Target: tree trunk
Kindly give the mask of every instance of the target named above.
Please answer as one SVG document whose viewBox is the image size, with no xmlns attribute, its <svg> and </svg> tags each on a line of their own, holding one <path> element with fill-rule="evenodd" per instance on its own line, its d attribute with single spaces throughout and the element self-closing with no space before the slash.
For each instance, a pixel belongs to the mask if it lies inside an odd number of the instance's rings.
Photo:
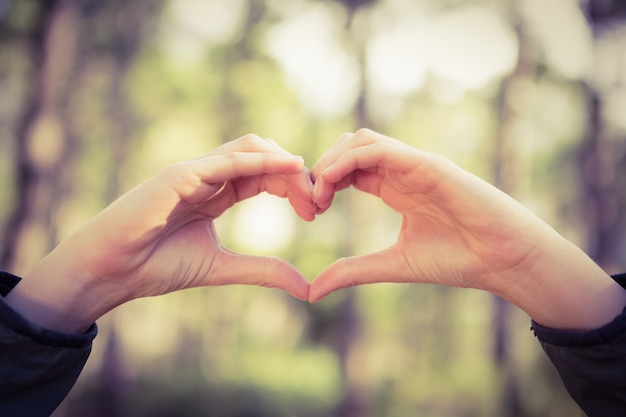
<svg viewBox="0 0 626 417">
<path fill-rule="evenodd" d="M 17 191 L 15 207 L 10 215 L 4 235 L 4 246 L 0 254 L 0 265 L 19 274 L 23 273 L 54 246 L 55 234 L 50 221 L 52 210 L 59 196 L 59 172 L 67 158 L 68 143 L 63 107 L 69 79 L 74 64 L 76 44 L 76 13 L 71 1 L 51 0 L 42 3 L 39 19 L 28 43 L 31 60 L 34 65 L 34 79 L 33 88 L 27 100 L 17 130 L 16 145 L 17 177 Z"/>
<path fill-rule="evenodd" d="M 602 117 L 602 97 L 597 93 L 588 87 L 589 107 L 589 126 L 588 133 L 578 149 L 578 160 L 580 176 L 581 195 L 584 206 L 583 211 L 587 230 L 588 242 L 587 253 L 604 269 L 611 273 L 621 272 L 622 265 L 620 261 L 622 257 L 619 252 L 622 235 L 621 226 L 623 220 L 624 202 L 620 200 L 620 176 L 621 168 L 626 161 L 626 157 L 621 143 L 622 139 L 611 137 L 606 131 Z"/>
<path fill-rule="evenodd" d="M 603 115 L 603 94 L 589 85 L 585 85 L 588 99 L 588 131 L 578 150 L 578 160 L 584 217 L 587 228 L 588 244 L 587 253 L 604 269 L 610 273 L 622 272 L 624 267 L 623 254 L 624 237 L 623 239 L 624 213 L 626 202 L 623 198 L 623 184 L 626 179 L 623 168 L 626 158 L 626 151 L 623 145 L 624 138 L 607 127 Z M 626 3 L 621 1 L 607 1 L 591 0 L 586 9 L 595 37 L 607 28 L 626 22 Z"/>
<path fill-rule="evenodd" d="M 518 137 L 516 130 L 516 123 L 526 115 L 520 113 L 520 109 L 511 108 L 510 102 L 514 89 L 515 84 L 532 76 L 531 60 L 528 55 L 530 46 L 527 41 L 523 22 L 515 9 L 515 4 L 511 4 L 511 21 L 515 24 L 519 45 L 518 61 L 513 72 L 502 84 L 496 105 L 498 110 L 499 122 L 493 157 L 493 170 L 494 184 L 503 191 L 509 194 L 514 194 L 516 186 L 516 176 L 528 174 L 523 172 L 516 150 L 517 142 L 525 139 Z M 520 398 L 520 389 L 514 362 L 510 356 L 508 329 L 512 307 L 509 303 L 498 296 L 493 296 L 493 321 L 493 356 L 496 366 L 500 369 L 503 380 L 496 414 L 511 417 L 524 415 Z"/>
</svg>

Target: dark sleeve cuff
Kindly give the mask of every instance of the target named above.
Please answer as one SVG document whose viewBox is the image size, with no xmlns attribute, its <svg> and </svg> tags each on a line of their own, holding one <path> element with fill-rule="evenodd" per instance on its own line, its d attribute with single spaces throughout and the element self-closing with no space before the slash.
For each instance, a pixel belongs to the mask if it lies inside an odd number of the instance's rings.
<svg viewBox="0 0 626 417">
<path fill-rule="evenodd" d="M 598 345 L 606 343 L 626 333 L 626 305 L 625 309 L 611 322 L 599 328 L 583 332 L 546 328 L 532 321 L 531 329 L 542 343 L 546 343 L 557 346 L 568 347 L 586 347 Z M 626 273 L 613 276 L 613 279 L 617 282 L 624 288 L 626 288 Z"/>
<path fill-rule="evenodd" d="M 27 337 L 40 344 L 49 346 L 80 349 L 89 348 L 97 334 L 97 325 L 94 323 L 84 334 L 67 334 L 44 328 L 35 324 L 30 322 L 4 302 L 4 297 L 18 284 L 21 279 L 7 272 L 0 271 L 0 321 L 5 326 L 22 336 Z"/>
<path fill-rule="evenodd" d="M 0 296 L 5 297 L 22 279 L 9 273 L 4 271 L 0 271 Z"/>
</svg>

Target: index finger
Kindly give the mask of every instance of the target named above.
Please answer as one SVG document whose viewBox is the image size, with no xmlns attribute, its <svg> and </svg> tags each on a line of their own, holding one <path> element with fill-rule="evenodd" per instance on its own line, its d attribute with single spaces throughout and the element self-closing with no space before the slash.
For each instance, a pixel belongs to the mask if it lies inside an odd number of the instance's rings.
<svg viewBox="0 0 626 417">
<path fill-rule="evenodd" d="M 333 148 L 323 155 L 313 169 L 313 174 L 316 179 L 313 192 L 315 201 L 322 211 L 329 207 L 335 192 L 352 185 L 361 190 L 377 195 L 386 170 L 404 170 L 410 167 L 410 158 L 408 154 L 414 149 L 398 141 L 367 129 L 362 129 L 351 135 L 344 135 Z"/>
<path fill-rule="evenodd" d="M 315 218 L 316 208 L 313 203 L 311 195 L 312 185 L 308 171 L 304 168 L 294 174 L 279 175 L 269 174 L 245 177 L 231 181 L 233 192 L 235 196 L 233 204 L 237 202 L 254 196 L 264 191 L 280 197 L 287 198 L 298 215 L 305 220 L 310 221 Z"/>
<path fill-rule="evenodd" d="M 246 177 L 252 177 L 262 175 L 281 175 L 296 174 L 303 169 L 304 163 L 302 157 L 285 154 L 262 152 L 234 152 L 226 155 L 210 155 L 202 158 L 173 165 L 169 170 L 174 172 L 171 184 L 181 197 L 189 203 L 201 203 L 212 197 L 219 188 L 214 185 Z"/>
</svg>

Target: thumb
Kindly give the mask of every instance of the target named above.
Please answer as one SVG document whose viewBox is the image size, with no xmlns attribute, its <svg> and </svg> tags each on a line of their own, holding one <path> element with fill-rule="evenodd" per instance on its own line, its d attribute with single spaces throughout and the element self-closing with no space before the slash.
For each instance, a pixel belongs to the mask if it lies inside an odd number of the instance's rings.
<svg viewBox="0 0 626 417">
<path fill-rule="evenodd" d="M 363 255 L 343 258 L 339 259 L 320 272 L 310 286 L 308 301 L 313 303 L 321 300 L 332 292 L 344 288 L 360 285 L 384 282 L 410 282 L 410 276 L 408 268 L 403 268 L 406 263 L 396 245 L 395 246 L 384 251 Z"/>
<path fill-rule="evenodd" d="M 278 257 L 264 256 L 251 256 L 224 250 L 215 258 L 212 275 L 218 277 L 214 285 L 231 285 L 235 284 L 250 285 L 256 285 L 271 288 L 279 288 L 299 299 L 304 300 L 308 299 L 309 284 L 301 272 L 288 262 Z"/>
</svg>

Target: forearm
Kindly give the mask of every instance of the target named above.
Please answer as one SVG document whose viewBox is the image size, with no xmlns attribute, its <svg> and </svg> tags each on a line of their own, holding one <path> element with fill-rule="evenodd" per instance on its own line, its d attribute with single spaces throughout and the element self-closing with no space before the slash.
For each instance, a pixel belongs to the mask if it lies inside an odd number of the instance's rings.
<svg viewBox="0 0 626 417">
<path fill-rule="evenodd" d="M 522 309 L 535 321 L 545 327 L 559 329 L 585 331 L 600 327 L 610 322 L 622 312 L 626 305 L 626 291 L 581 250 L 555 232 L 544 235 L 538 243 L 538 255 L 529 268 L 523 267 L 506 275 L 499 280 L 493 291 Z"/>
<path fill-rule="evenodd" d="M 104 289 L 102 283 L 89 279 L 88 274 L 77 266 L 76 257 L 68 256 L 66 247 L 59 247 L 52 252 L 23 277 L 22 281 L 5 297 L 5 302 L 18 313 L 31 322 L 45 328 L 64 333 L 71 333 L 76 334 L 84 332 L 100 317 L 121 303 L 125 296 L 113 287 Z"/>
</svg>

